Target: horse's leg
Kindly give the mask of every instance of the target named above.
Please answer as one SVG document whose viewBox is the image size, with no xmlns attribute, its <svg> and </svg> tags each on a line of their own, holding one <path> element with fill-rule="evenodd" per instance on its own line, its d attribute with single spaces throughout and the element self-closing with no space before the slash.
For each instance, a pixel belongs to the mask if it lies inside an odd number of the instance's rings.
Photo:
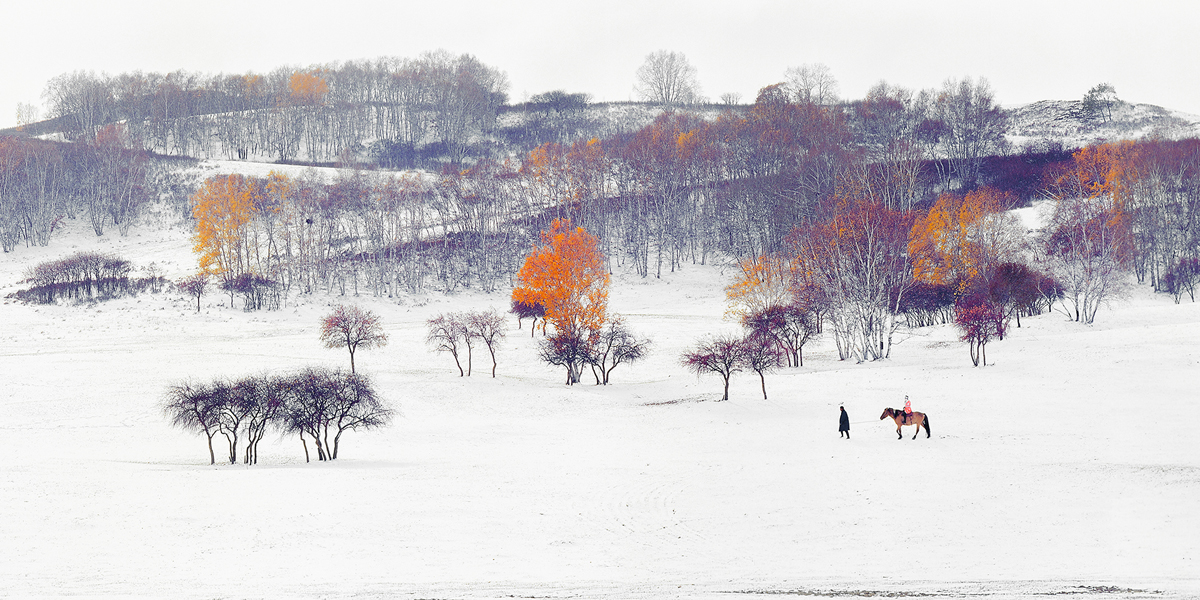
<svg viewBox="0 0 1200 600">
<path fill-rule="evenodd" d="M 901 424 L 898 420 L 897 423 L 897 429 L 898 439 L 902 439 L 903 437 L 901 430 Z"/>
</svg>

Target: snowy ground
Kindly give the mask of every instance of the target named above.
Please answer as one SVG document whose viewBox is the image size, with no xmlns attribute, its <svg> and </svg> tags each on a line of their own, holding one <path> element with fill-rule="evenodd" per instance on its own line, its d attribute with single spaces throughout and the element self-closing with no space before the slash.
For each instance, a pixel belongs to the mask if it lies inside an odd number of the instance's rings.
<svg viewBox="0 0 1200 600">
<path fill-rule="evenodd" d="M 676 357 L 703 334 L 736 328 L 722 319 L 724 275 L 714 267 L 689 266 L 658 281 L 617 273 L 610 306 L 656 345 L 645 363 L 617 368 L 610 386 L 562 386 L 563 373 L 536 362 L 528 328 L 510 331 L 495 380 L 487 376 L 488 359 L 476 355 L 474 376 L 459 378 L 449 356 L 431 354 L 424 345 L 424 320 L 444 311 L 507 307 L 506 294 L 383 298 L 308 297 L 275 312 L 244 313 L 219 295 L 206 296 L 200 313 L 181 295 L 165 293 L 84 306 L 0 305 L 0 429 L 7 451 L 0 467 L 0 585 L 1 597 L 394 598 L 733 598 L 761 594 L 1021 598 L 1065 594 L 1083 598 L 1200 597 L 1200 443 L 1194 424 L 1200 368 L 1200 306 L 1140 291 L 1087 328 L 1054 314 L 1024 320 L 1009 339 L 988 346 L 989 367 L 972 368 L 966 349 L 945 326 L 906 332 L 890 360 L 860 365 L 839 362 L 828 339 L 806 349 L 806 367 L 770 375 L 766 401 L 753 374 L 735 377 L 730 402 L 720 402 L 720 380 L 687 374 Z M 305 464 L 298 440 L 268 437 L 257 467 L 210 465 L 203 437 L 171 429 L 156 408 L 168 384 L 318 364 L 345 366 L 346 354 L 319 345 L 316 324 L 333 303 L 352 301 L 381 314 L 392 343 L 355 357 L 403 415 L 387 430 L 347 433 L 337 462 Z M 0 258 L 0 297 L 13 291 L 25 267 L 83 249 L 112 250 L 142 266 L 154 260 L 174 279 L 195 269 L 186 232 L 177 226 L 96 238 L 76 223 L 47 248 L 21 248 Z M 884 406 L 901 406 L 905 393 L 930 417 L 934 437 L 897 440 L 893 426 L 877 419 Z M 853 417 L 852 441 L 837 437 L 838 403 Z"/>
</svg>

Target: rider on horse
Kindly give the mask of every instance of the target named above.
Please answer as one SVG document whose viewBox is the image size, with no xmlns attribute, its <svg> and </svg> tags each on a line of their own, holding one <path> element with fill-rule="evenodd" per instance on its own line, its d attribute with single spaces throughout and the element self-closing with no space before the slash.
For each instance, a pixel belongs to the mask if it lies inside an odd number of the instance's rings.
<svg viewBox="0 0 1200 600">
<path fill-rule="evenodd" d="M 909 399 L 906 394 L 905 399 L 903 422 L 906 424 L 910 422 L 912 417 L 912 413 L 911 404 Z"/>
</svg>

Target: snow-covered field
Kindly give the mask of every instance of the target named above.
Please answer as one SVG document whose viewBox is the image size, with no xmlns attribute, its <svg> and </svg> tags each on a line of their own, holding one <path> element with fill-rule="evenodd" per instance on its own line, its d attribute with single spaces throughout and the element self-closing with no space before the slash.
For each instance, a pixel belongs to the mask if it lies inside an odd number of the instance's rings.
<svg viewBox="0 0 1200 600">
<path fill-rule="evenodd" d="M 657 280 L 616 273 L 610 309 L 625 315 L 633 331 L 654 339 L 653 353 L 642 363 L 617 368 L 609 387 L 562 385 L 563 372 L 537 362 L 528 328 L 510 331 L 493 380 L 485 352 L 476 355 L 474 376 L 459 378 L 449 356 L 428 352 L 424 320 L 446 311 L 508 307 L 506 293 L 399 298 L 306 296 L 275 312 L 245 313 L 219 294 L 206 295 L 201 313 L 179 293 L 150 294 L 88 306 L 0 305 L 0 541 L 0 597 L 318 598 L 733 598 L 756 594 L 853 596 L 1175 598 L 1200 597 L 1200 439 L 1194 426 L 1200 406 L 1200 306 L 1140 290 L 1086 327 L 1054 314 L 1023 320 L 1009 339 L 987 346 L 991 367 L 972 368 L 966 349 L 947 326 L 905 332 L 891 359 L 871 364 L 840 363 L 829 339 L 806 347 L 805 367 L 768 375 L 766 401 L 753 374 L 735 376 L 730 402 L 720 402 L 720 379 L 695 377 L 678 364 L 678 355 L 704 334 L 737 328 L 722 318 L 725 275 L 713 266 L 692 266 Z M 267 437 L 258 467 L 209 465 L 204 437 L 171 429 L 157 408 L 165 387 L 178 381 L 348 363 L 346 353 L 320 346 L 317 320 L 338 302 L 354 302 L 381 314 L 392 343 L 355 356 L 402 415 L 386 430 L 347 433 L 337 462 L 305 464 L 299 440 Z M 186 231 L 177 225 L 97 238 L 76 222 L 46 248 L 21 248 L 0 258 L 0 296 L 9 294 L 27 266 L 84 249 L 112 250 L 142 266 L 156 261 L 172 280 L 195 270 Z M 905 393 L 930 417 L 934 437 L 897 440 L 893 425 L 877 419 L 884 407 L 902 405 Z M 843 402 L 852 417 L 852 440 L 837 437 L 838 409 Z"/>
</svg>

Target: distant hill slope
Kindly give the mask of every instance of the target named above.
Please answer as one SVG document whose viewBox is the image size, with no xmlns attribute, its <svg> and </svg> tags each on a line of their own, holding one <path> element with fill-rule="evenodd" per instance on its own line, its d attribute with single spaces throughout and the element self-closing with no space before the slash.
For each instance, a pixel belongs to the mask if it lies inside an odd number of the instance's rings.
<svg viewBox="0 0 1200 600">
<path fill-rule="evenodd" d="M 1110 118 L 1105 121 L 1085 116 L 1081 101 L 1062 101 L 1046 100 L 1008 109 L 1010 116 L 1007 138 L 1017 147 L 1037 146 L 1058 143 L 1064 148 L 1078 148 L 1097 142 L 1144 139 L 1154 137 L 1177 139 L 1200 137 L 1200 116 L 1169 110 L 1155 105 L 1120 103 L 1113 108 Z"/>
</svg>

